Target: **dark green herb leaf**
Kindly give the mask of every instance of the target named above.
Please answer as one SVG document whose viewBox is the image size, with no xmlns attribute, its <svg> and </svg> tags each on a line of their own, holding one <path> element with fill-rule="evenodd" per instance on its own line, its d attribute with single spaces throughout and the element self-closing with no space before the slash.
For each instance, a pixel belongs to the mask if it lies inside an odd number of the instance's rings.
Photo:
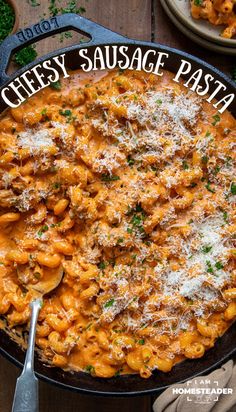
<svg viewBox="0 0 236 412">
<path fill-rule="evenodd" d="M 103 174 L 101 178 L 102 181 L 106 182 L 110 182 L 120 180 L 120 177 L 116 175 Z"/>
<path fill-rule="evenodd" d="M 115 300 L 113 297 L 112 299 L 111 299 L 104 304 L 104 308 L 108 308 L 112 306 L 114 304 Z"/>
<path fill-rule="evenodd" d="M 62 185 L 58 182 L 55 182 L 53 185 L 53 189 L 59 189 L 61 186 Z"/>
<path fill-rule="evenodd" d="M 45 116 L 46 116 L 47 112 L 47 108 L 44 108 L 41 112 L 42 115 Z"/>
<path fill-rule="evenodd" d="M 135 160 L 131 158 L 130 154 L 127 159 L 127 162 L 129 166 L 133 166 L 135 164 Z"/>
<path fill-rule="evenodd" d="M 216 262 L 215 266 L 218 270 L 223 269 L 224 265 L 220 262 L 218 262 L 220 261 Z"/>
<path fill-rule="evenodd" d="M 204 155 L 201 160 L 202 160 L 202 163 L 207 164 L 209 159 L 208 156 Z"/>
<path fill-rule="evenodd" d="M 105 262 L 101 262 L 98 264 L 98 268 L 102 270 L 104 270 L 106 267 L 106 263 Z"/>
<path fill-rule="evenodd" d="M 91 365 L 87 365 L 84 369 L 86 372 L 93 373 L 95 372 L 95 368 Z"/>
<path fill-rule="evenodd" d="M 220 166 L 217 165 L 214 170 L 213 174 L 216 175 L 218 174 L 220 170 Z"/>
<path fill-rule="evenodd" d="M 45 233 L 49 228 L 47 225 L 43 225 L 39 231 L 38 232 L 38 236 L 41 237 L 43 233 Z"/>
<path fill-rule="evenodd" d="M 207 266 L 207 272 L 213 274 L 214 274 L 214 271 L 210 262 L 211 261 L 208 261 L 206 262 Z"/>
<path fill-rule="evenodd" d="M 227 212 L 223 210 L 222 213 L 223 211 L 223 218 L 225 222 L 228 222 L 228 213 Z"/>
<path fill-rule="evenodd" d="M 189 169 L 189 167 L 188 163 L 184 160 L 182 163 L 183 169 L 185 170 Z"/>
<path fill-rule="evenodd" d="M 212 246 L 207 245 L 203 247 L 202 250 L 203 253 L 209 253 L 211 251 L 212 247 Z"/>
<path fill-rule="evenodd" d="M 41 276 L 40 272 L 34 272 L 33 274 L 35 278 L 39 280 L 41 277 Z"/>
<path fill-rule="evenodd" d="M 0 43 L 9 35 L 12 30 L 14 25 L 15 17 L 14 11 L 10 4 L 4 0 L 0 0 Z"/>
<path fill-rule="evenodd" d="M 236 195 L 236 183 L 232 182 L 231 184 L 230 191 L 232 195 Z"/>
<path fill-rule="evenodd" d="M 63 112 L 63 110 L 59 110 L 59 114 L 60 114 L 66 117 L 71 117 L 72 115 L 72 111 L 68 109 L 64 110 Z"/>
<path fill-rule="evenodd" d="M 35 45 L 30 45 L 15 53 L 14 58 L 14 60 L 18 66 L 22 67 L 25 66 L 35 60 L 37 56 L 37 53 L 35 49 Z"/>
<path fill-rule="evenodd" d="M 55 82 L 51 82 L 50 85 L 50 86 L 52 89 L 61 90 L 61 84 L 60 80 L 59 80 Z"/>
<path fill-rule="evenodd" d="M 215 193 L 215 190 L 211 188 L 209 181 L 205 186 L 205 187 L 209 192 L 214 193 Z"/>
<path fill-rule="evenodd" d="M 117 244 L 123 243 L 124 241 L 124 239 L 123 238 L 119 238 L 117 241 Z"/>
<path fill-rule="evenodd" d="M 37 2 L 37 0 L 28 0 L 28 2 L 32 7 L 36 7 L 41 5 L 39 4 L 41 3 Z"/>
<path fill-rule="evenodd" d="M 219 123 L 221 119 L 219 115 L 217 114 L 213 116 L 212 116 L 214 120 L 212 123 L 213 127 L 214 126 L 218 125 L 216 124 Z"/>
<path fill-rule="evenodd" d="M 123 370 L 122 368 L 118 370 L 117 370 L 114 375 L 114 377 L 116 377 L 120 376 L 120 375 Z"/>
</svg>

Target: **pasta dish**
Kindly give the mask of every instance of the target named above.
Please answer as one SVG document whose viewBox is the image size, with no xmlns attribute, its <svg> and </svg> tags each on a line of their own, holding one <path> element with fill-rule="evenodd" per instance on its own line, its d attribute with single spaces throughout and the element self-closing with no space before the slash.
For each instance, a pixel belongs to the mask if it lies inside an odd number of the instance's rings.
<svg viewBox="0 0 236 412">
<path fill-rule="evenodd" d="M 46 88 L 17 108 L 7 110 L 0 120 L 0 183 L 0 313 L 7 327 L 14 332 L 20 328 L 27 330 L 30 317 L 29 303 L 37 296 L 37 284 L 63 269 L 62 283 L 51 293 L 45 296 L 37 328 L 36 344 L 41 354 L 50 364 L 67 370 L 84 371 L 94 376 L 107 378 L 124 374 L 139 373 L 141 377 L 148 378 L 155 370 L 169 372 L 176 363 L 188 358 L 200 358 L 230 326 L 236 317 L 235 231 L 236 227 L 234 202 L 236 197 L 235 166 L 236 121 L 227 110 L 221 115 L 208 103 L 172 80 L 172 74 L 166 71 L 161 78 L 141 71 L 112 71 L 86 74 L 75 70 L 69 77 Z"/>
<path fill-rule="evenodd" d="M 221 36 L 229 39 L 233 38 L 236 34 L 236 0 L 191 0 L 191 13 L 193 18 L 198 19 L 203 19 L 208 20 L 211 24 L 216 25 L 222 25 L 227 27 L 222 31 Z"/>
</svg>

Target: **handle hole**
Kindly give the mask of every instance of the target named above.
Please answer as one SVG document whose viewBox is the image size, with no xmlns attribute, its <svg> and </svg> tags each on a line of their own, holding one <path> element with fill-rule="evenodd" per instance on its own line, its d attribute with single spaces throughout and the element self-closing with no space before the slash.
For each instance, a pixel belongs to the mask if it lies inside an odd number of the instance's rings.
<svg viewBox="0 0 236 412">
<path fill-rule="evenodd" d="M 51 52 L 56 51 L 61 49 L 72 45 L 77 44 L 88 42 L 91 38 L 86 35 L 81 35 L 78 31 L 71 29 L 72 30 L 67 30 L 60 33 L 52 36 L 46 39 L 41 40 L 36 42 L 34 49 L 37 53 L 37 58 L 45 55 Z M 7 72 L 8 75 L 14 74 L 20 67 L 15 61 L 15 50 L 12 54 L 8 65 Z M 17 59 L 20 60 L 25 61 L 25 55 Z M 26 58 L 29 54 L 27 51 Z M 19 56 L 19 53 L 16 54 Z"/>
</svg>

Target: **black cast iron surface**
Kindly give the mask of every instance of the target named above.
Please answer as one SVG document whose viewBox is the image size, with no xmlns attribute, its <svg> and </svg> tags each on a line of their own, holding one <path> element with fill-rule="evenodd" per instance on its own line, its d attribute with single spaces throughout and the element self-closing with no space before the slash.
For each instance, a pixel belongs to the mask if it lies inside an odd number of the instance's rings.
<svg viewBox="0 0 236 412">
<path fill-rule="evenodd" d="M 191 55 L 163 45 L 129 39 L 111 31 L 78 15 L 70 14 L 65 14 L 46 21 L 45 25 L 40 24 L 41 29 L 33 25 L 24 32 L 8 37 L 2 44 L 0 48 L 0 90 L 25 71 L 31 69 L 33 66 L 60 54 L 65 53 L 66 67 L 72 69 L 78 69 L 82 63 L 77 51 L 82 48 L 88 48 L 88 56 L 91 57 L 96 46 L 103 48 L 106 44 L 117 45 L 128 45 L 130 54 L 138 45 L 144 51 L 150 48 L 167 53 L 169 57 L 165 64 L 165 69 L 176 73 L 181 63 L 181 58 L 190 61 L 194 70 L 201 68 L 205 74 L 212 74 L 216 80 L 223 82 L 227 87 L 228 93 L 236 93 L 236 85 L 222 73 L 210 65 Z M 187 360 L 178 364 L 168 373 L 156 372 L 148 379 L 143 379 L 138 375 L 127 375 L 109 379 L 95 378 L 85 373 L 75 373 L 65 372 L 58 368 L 50 368 L 36 357 L 35 368 L 38 377 L 50 383 L 58 385 L 63 388 L 96 395 L 117 396 L 125 396 L 144 395 L 157 393 L 169 386 L 192 378 L 198 375 L 203 375 L 219 366 L 236 352 L 235 344 L 236 340 L 236 323 L 216 342 L 214 347 L 206 352 L 203 358 L 195 360 Z M 12 53 L 29 44 L 68 29 L 73 29 L 89 37 L 90 41 L 55 51 L 38 59 L 34 62 L 26 66 L 9 77 L 6 73 L 10 58 Z M 4 330 L 0 330 L 0 352 L 21 368 L 24 361 L 24 351 L 14 342 Z M 236 117 L 236 102 L 234 101 L 230 107 L 232 114 Z M 0 100 L 0 113 L 6 108 L 6 103 Z M 214 84 L 210 89 L 210 93 L 214 91 Z M 220 93 L 219 99 L 223 97 Z M 28 37 L 27 41 L 23 37 Z"/>
</svg>

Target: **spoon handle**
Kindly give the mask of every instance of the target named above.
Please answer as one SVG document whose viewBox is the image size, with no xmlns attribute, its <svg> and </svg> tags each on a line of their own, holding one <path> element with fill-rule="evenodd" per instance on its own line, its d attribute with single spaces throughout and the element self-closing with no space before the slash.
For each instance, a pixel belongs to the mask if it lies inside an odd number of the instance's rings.
<svg viewBox="0 0 236 412">
<path fill-rule="evenodd" d="M 34 350 L 36 329 L 37 321 L 39 312 L 42 305 L 42 299 L 35 299 L 31 304 L 32 313 L 31 318 L 29 334 L 28 345 L 24 366 L 22 373 L 17 380 L 14 398 L 12 409 L 12 412 L 39 412 L 38 399 L 38 380 L 34 373 Z"/>
</svg>

